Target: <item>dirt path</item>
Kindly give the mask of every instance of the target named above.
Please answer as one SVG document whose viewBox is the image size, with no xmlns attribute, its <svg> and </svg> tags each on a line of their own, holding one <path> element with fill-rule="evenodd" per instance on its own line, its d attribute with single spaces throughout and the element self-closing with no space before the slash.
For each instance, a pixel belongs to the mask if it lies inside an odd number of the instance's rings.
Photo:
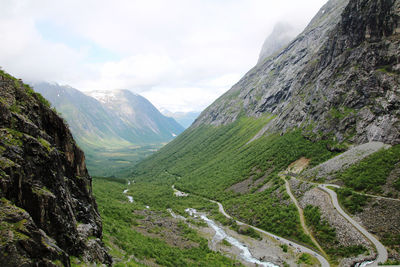
<svg viewBox="0 0 400 267">
<path fill-rule="evenodd" d="M 287 179 L 285 178 L 287 173 L 299 173 L 307 167 L 310 161 L 310 160 L 303 157 L 288 166 L 287 170 L 283 171 L 277 175 L 285 182 L 286 191 L 295 205 L 298 211 L 301 225 L 304 231 L 311 239 L 318 248 L 323 254 L 327 259 L 328 257 L 326 253 L 322 248 L 309 230 L 305 222 L 305 218 L 304 215 L 303 210 L 300 206 L 296 198 L 293 194 L 289 183 Z"/>
<path fill-rule="evenodd" d="M 303 182 L 308 183 L 315 185 L 319 188 L 327 193 L 330 197 L 333 205 L 338 212 L 343 217 L 354 227 L 361 233 L 376 247 L 377 251 L 377 257 L 373 263 L 367 265 L 369 266 L 378 266 L 378 263 L 383 263 L 387 261 L 388 257 L 388 253 L 386 247 L 376 238 L 358 223 L 349 216 L 341 207 L 338 201 L 337 194 L 332 190 L 327 187 L 341 188 L 340 186 L 333 184 L 321 184 L 302 180 L 292 177 L 292 178 Z M 285 181 L 286 185 L 286 189 L 288 193 L 298 208 L 297 201 L 292 194 L 290 190 L 290 186 L 287 180 L 282 177 Z M 394 199 L 377 196 L 366 194 L 364 195 L 373 197 L 394 200 L 398 199 Z M 299 208 L 300 219 L 303 215 Z"/>
<path fill-rule="evenodd" d="M 391 198 L 387 197 L 364 193 L 355 191 L 358 194 L 374 198 L 380 199 L 384 199 L 394 201 L 399 201 L 400 203 L 400 199 Z M 342 188 L 341 186 L 334 184 L 324 184 L 324 185 L 333 187 L 338 188 Z M 317 185 L 322 185 L 320 184 L 311 182 L 307 182 L 309 183 Z M 301 181 L 306 182 L 308 181 L 305 181 L 301 180 Z M 299 180 L 301 179 L 296 179 Z"/>
<path fill-rule="evenodd" d="M 306 224 L 305 221 L 303 210 L 300 206 L 297 200 L 291 191 L 290 185 L 288 181 L 286 180 L 284 175 L 280 173 L 279 177 L 284 180 L 285 184 L 286 190 L 288 194 L 298 210 L 299 215 L 300 219 L 301 225 L 304 231 L 311 239 L 321 252 L 324 254 L 325 258 L 328 258 L 327 254 L 325 252 L 319 244 L 312 234 L 308 229 Z"/>
</svg>

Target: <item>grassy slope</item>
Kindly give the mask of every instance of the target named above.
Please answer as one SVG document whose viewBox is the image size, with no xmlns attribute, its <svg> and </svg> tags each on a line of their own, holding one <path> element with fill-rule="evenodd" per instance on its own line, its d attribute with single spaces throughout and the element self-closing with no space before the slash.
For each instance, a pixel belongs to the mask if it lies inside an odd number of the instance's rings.
<svg viewBox="0 0 400 267">
<path fill-rule="evenodd" d="M 261 138 L 248 144 L 246 143 L 272 118 L 267 116 L 258 119 L 250 118 L 242 118 L 231 124 L 217 127 L 209 126 L 204 126 L 194 129 L 189 129 L 176 139 L 156 153 L 137 165 L 135 171 L 135 179 L 152 183 L 167 182 L 169 186 L 175 182 L 177 188 L 212 199 L 221 201 L 234 216 L 269 231 L 310 244 L 310 240 L 302 231 L 295 205 L 289 204 L 289 198 L 277 176 L 278 172 L 286 168 L 292 162 L 303 156 L 311 159 L 311 164 L 315 165 L 333 156 L 331 152 L 327 151 L 325 142 L 313 143 L 305 139 L 297 130 L 281 136 L 275 135 Z M 264 192 L 241 195 L 226 191 L 228 187 L 253 175 L 255 179 L 263 176 L 268 171 L 264 184 L 271 180 L 272 186 Z"/>
<path fill-rule="evenodd" d="M 367 193 L 375 195 L 380 195 L 393 198 L 400 198 L 400 177 L 390 173 L 398 167 L 400 160 L 400 145 L 396 145 L 388 149 L 383 149 L 369 156 L 358 163 L 343 171 L 337 174 L 337 178 L 343 181 L 348 188 L 336 189 L 340 204 L 351 214 L 356 214 L 363 211 L 364 208 L 375 201 L 375 198 L 363 195 L 363 193 Z M 395 250 L 400 253 L 400 231 L 394 227 L 389 231 L 377 233 L 384 245 L 391 249 Z M 398 264 L 400 261 L 394 261 L 393 264 Z M 390 179 L 388 178 L 394 176 Z"/>
<path fill-rule="evenodd" d="M 109 147 L 105 146 L 101 147 L 92 146 L 78 140 L 77 141 L 85 153 L 87 167 L 91 176 L 108 176 L 125 177 L 129 175 L 133 165 L 137 163 L 160 148 L 164 144 L 135 145 L 131 144 L 124 147 Z"/>
<path fill-rule="evenodd" d="M 346 186 L 358 191 L 381 195 L 383 194 L 382 185 L 387 184 L 387 179 L 391 172 L 400 161 L 400 144 L 387 149 L 380 150 L 342 172 L 338 174 L 338 178 L 343 181 Z M 400 192 L 400 177 L 398 177 L 391 186 L 394 194 Z"/>
</svg>

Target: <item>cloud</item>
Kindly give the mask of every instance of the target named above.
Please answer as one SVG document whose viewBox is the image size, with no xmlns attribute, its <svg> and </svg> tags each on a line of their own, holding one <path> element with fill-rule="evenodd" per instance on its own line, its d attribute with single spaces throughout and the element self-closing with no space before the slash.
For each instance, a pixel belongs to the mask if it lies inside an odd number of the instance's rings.
<svg viewBox="0 0 400 267">
<path fill-rule="evenodd" d="M 310 0 L 306 1 L 288 0 L 277 1 L 273 0 L 148 0 L 144 1 L 120 0 L 53 1 L 49 0 L 2 0 L 2 8 L 0 12 L 0 65 L 9 72 L 27 80 L 38 80 L 55 81 L 62 84 L 68 84 L 84 91 L 99 89 L 129 89 L 142 94 L 159 107 L 163 107 L 174 111 L 178 110 L 203 109 L 229 88 L 256 63 L 261 46 L 277 21 L 287 21 L 301 30 L 326 0 Z"/>
</svg>

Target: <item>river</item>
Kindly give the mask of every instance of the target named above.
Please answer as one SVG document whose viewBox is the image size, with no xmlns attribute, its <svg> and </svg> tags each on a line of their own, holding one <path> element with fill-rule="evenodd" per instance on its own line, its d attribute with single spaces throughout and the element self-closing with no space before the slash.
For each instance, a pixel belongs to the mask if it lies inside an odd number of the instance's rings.
<svg viewBox="0 0 400 267">
<path fill-rule="evenodd" d="M 204 214 L 197 212 L 197 210 L 190 208 L 184 210 L 190 214 L 188 215 L 195 217 L 199 217 L 207 223 L 209 227 L 211 227 L 215 232 L 213 239 L 214 242 L 219 242 L 224 239 L 232 245 L 236 247 L 241 251 L 240 256 L 244 261 L 255 264 L 259 266 L 272 267 L 278 267 L 278 265 L 268 262 L 261 261 L 253 257 L 250 251 L 246 245 L 239 241 L 235 238 L 229 235 L 220 227 L 212 220 L 210 219 Z"/>
</svg>

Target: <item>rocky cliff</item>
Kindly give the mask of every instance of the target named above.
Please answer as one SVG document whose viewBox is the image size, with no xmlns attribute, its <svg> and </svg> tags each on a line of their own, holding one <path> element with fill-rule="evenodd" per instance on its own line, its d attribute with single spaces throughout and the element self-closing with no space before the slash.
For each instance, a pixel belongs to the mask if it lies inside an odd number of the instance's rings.
<svg viewBox="0 0 400 267">
<path fill-rule="evenodd" d="M 260 63 L 251 70 L 234 86 L 201 114 L 194 127 L 204 124 L 218 125 L 229 124 L 244 115 L 258 117 L 264 114 L 272 114 L 276 117 L 262 129 L 255 138 L 273 132 L 283 132 L 299 127 L 311 140 L 328 138 L 340 143 L 360 144 L 370 141 L 379 141 L 391 144 L 400 143 L 399 99 L 400 67 L 400 0 L 330 0 L 318 13 L 303 32 L 278 54 Z"/>
<path fill-rule="evenodd" d="M 67 126 L 42 96 L 36 93 L 29 87 L 1 70 L 0 75 L 0 195 L 1 199 L 0 212 L 0 266 L 70 266 L 70 257 L 75 257 L 84 262 L 93 262 L 110 264 L 111 260 L 102 243 L 102 224 L 92 192 L 91 179 L 86 169 L 84 153 L 78 148 Z"/>
</svg>

